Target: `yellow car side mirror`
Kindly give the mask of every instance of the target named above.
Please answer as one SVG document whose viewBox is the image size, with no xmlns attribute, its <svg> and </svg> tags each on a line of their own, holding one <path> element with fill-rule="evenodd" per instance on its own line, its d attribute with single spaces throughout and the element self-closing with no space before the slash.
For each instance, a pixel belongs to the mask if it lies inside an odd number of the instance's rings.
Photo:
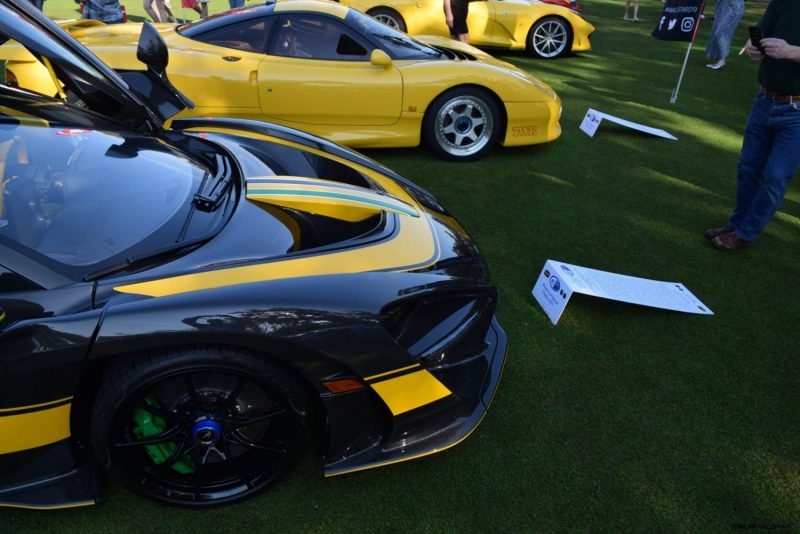
<svg viewBox="0 0 800 534">
<path fill-rule="evenodd" d="M 382 50 L 378 49 L 374 49 L 370 56 L 370 60 L 371 64 L 380 67 L 387 68 L 392 65 L 392 59 L 387 53 Z"/>
</svg>

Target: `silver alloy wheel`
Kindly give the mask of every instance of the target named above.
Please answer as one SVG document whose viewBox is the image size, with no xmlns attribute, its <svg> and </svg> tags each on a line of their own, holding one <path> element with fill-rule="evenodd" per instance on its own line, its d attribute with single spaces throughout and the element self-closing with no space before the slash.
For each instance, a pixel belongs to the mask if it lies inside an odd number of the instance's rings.
<svg viewBox="0 0 800 534">
<path fill-rule="evenodd" d="M 372 17 L 380 22 L 396 30 L 400 31 L 404 31 L 396 18 L 389 14 L 381 12 Z"/>
<path fill-rule="evenodd" d="M 569 32 L 564 21 L 552 18 L 543 21 L 532 31 L 530 39 L 531 48 L 540 56 L 544 58 L 553 58 L 558 56 L 563 53 L 569 39 Z"/>
<path fill-rule="evenodd" d="M 464 157 L 469 156 L 483 149 L 490 141 L 494 127 L 494 118 L 489 108 L 483 100 L 474 96 L 467 95 L 455 97 L 447 101 L 437 112 L 435 123 L 435 140 L 442 149 L 449 154 L 456 157 Z"/>
</svg>

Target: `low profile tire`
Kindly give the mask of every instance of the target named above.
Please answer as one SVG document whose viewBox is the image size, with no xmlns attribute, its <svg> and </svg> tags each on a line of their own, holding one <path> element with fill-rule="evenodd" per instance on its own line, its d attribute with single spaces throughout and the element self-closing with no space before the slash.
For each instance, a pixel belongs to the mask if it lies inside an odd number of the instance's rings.
<svg viewBox="0 0 800 534">
<path fill-rule="evenodd" d="M 565 19 L 554 16 L 549 16 L 538 20 L 532 27 L 528 35 L 527 44 L 527 49 L 529 53 L 537 57 L 545 59 L 554 59 L 565 55 L 571 52 L 573 40 L 573 34 L 571 26 Z"/>
<path fill-rule="evenodd" d="M 203 507 L 243 500 L 264 490 L 276 482 L 295 465 L 308 440 L 309 401 L 301 384 L 286 371 L 248 352 L 211 347 L 176 350 L 122 361 L 109 369 L 99 390 L 92 416 L 92 445 L 100 462 L 118 482 L 139 495 L 172 505 Z"/>
<path fill-rule="evenodd" d="M 452 161 L 471 161 L 483 156 L 496 144 L 502 125 L 500 111 L 493 97 L 486 91 L 479 88 L 458 88 L 447 91 L 435 99 L 429 107 L 424 118 L 422 136 L 424 144 L 439 157 Z"/>
<path fill-rule="evenodd" d="M 379 21 L 396 30 L 403 32 L 407 32 L 407 26 L 402 16 L 395 10 L 388 8 L 375 8 L 367 12 L 367 14 Z"/>
</svg>

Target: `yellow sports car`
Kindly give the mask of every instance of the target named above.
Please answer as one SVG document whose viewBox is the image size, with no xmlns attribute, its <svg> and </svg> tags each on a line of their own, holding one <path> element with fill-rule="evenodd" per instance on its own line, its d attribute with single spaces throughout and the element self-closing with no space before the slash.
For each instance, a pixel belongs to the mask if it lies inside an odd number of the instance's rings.
<svg viewBox="0 0 800 534">
<path fill-rule="evenodd" d="M 169 49 L 168 75 L 171 82 L 194 102 L 194 109 L 181 112 L 177 118 L 197 116 L 264 120 L 304 130 L 352 147 L 414 147 L 422 142 L 446 160 L 471 160 L 480 157 L 497 142 L 508 146 L 544 143 L 559 137 L 560 100 L 552 89 L 529 74 L 468 45 L 434 36 L 422 43 L 392 29 L 359 11 L 331 2 L 292 0 L 238 10 L 180 26 L 158 25 Z M 117 71 L 142 71 L 146 67 L 136 59 L 136 47 L 142 24 L 107 25 L 86 20 L 61 23 L 63 27 Z M 19 85 L 53 96 L 57 91 L 46 68 L 23 50 L 9 43 L 0 48 L 0 59 L 7 59 L 6 78 L 14 77 Z"/>
<path fill-rule="evenodd" d="M 550 59 L 563 56 L 571 52 L 587 51 L 591 49 L 589 38 L 595 27 L 582 18 L 577 12 L 564 7 L 543 3 L 536 0 L 486 0 L 470 2 L 467 23 L 469 31 L 469 43 L 476 46 L 526 50 L 531 54 L 541 58 Z M 338 0 L 343 4 L 353 7 L 366 13 L 394 28 L 412 35 L 432 35 L 449 36 L 449 29 L 445 22 L 442 0 Z"/>
</svg>

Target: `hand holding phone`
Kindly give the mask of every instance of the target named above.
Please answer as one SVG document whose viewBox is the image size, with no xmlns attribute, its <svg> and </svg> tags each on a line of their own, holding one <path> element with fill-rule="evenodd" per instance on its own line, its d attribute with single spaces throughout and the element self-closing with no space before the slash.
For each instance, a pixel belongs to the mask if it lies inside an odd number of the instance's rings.
<svg viewBox="0 0 800 534">
<path fill-rule="evenodd" d="M 754 47 L 758 48 L 763 55 L 764 51 L 761 45 L 761 40 L 763 37 L 763 33 L 760 27 L 756 26 L 750 26 L 748 29 L 751 43 Z"/>
</svg>

